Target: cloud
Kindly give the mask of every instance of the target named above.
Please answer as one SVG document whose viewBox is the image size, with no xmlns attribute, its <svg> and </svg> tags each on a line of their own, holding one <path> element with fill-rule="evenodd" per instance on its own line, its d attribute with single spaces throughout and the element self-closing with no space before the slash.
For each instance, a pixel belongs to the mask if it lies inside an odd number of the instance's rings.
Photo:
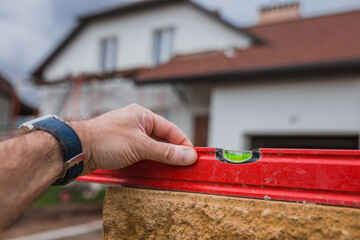
<svg viewBox="0 0 360 240">
<path fill-rule="evenodd" d="M 249 26 L 254 25 L 258 22 L 259 10 L 261 7 L 270 5 L 275 4 L 288 3 L 293 1 L 289 0 L 248 0 L 244 1 L 234 0 L 224 0 L 220 1 L 216 0 L 193 0 L 203 6 L 204 6 L 213 10 L 215 9 L 219 10 L 223 17 L 229 21 L 239 26 Z M 337 12 L 353 10 L 360 8 L 360 0 L 340 0 L 342 1 L 334 0 L 294 0 L 300 3 L 301 9 L 300 9 L 302 16 L 307 17 L 316 15 L 336 13 Z"/>
<path fill-rule="evenodd" d="M 18 0 L 0 0 L 0 30 L 1 34 L 0 43 L 0 72 L 2 71 L 13 79 L 29 77 L 30 72 L 41 62 L 76 23 L 76 16 L 123 4 L 133 0 L 34 0 L 30 1 Z M 275 3 L 288 2 L 288 0 L 249 0 L 245 1 L 233 0 L 193 0 L 210 9 L 218 9 L 225 18 L 231 22 L 241 26 L 246 26 L 256 24 L 258 17 L 258 11 L 260 6 L 267 5 Z M 300 0 L 302 6 L 301 9 L 304 16 L 322 14 L 325 12 L 333 12 L 360 8 L 360 0 Z"/>
<path fill-rule="evenodd" d="M 12 79 L 27 78 L 34 69 L 46 56 L 76 23 L 76 17 L 77 15 L 95 11 L 111 6 L 129 2 L 129 0 L 105 0 L 101 1 L 95 0 L 63 0 L 59 1 L 55 0 L 35 0 L 31 1 L 15 0 L 10 1 L 6 0 L 0 0 L 0 30 L 1 34 L 0 45 L 0 72 L 2 71 Z"/>
<path fill-rule="evenodd" d="M 4 71 L 8 75 L 13 78 L 23 77 L 25 75 L 25 71 L 28 71 L 39 56 L 44 52 L 45 48 L 51 40 L 52 29 L 56 26 L 53 20 L 51 10 L 51 3 L 45 0 L 31 1 L 12 0 L 14 1 L 0 1 L 0 31 L 2 35 L 0 42 L 0 71 Z"/>
</svg>

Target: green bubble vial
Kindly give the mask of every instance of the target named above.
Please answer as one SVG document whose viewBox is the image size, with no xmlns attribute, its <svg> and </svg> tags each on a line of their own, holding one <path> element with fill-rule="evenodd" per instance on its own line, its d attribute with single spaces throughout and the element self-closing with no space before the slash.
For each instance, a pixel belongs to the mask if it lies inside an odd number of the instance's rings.
<svg viewBox="0 0 360 240">
<path fill-rule="evenodd" d="M 223 154 L 226 159 L 233 162 L 243 162 L 248 160 L 252 158 L 252 151 L 244 151 L 228 150 L 224 150 L 224 154 Z"/>
</svg>

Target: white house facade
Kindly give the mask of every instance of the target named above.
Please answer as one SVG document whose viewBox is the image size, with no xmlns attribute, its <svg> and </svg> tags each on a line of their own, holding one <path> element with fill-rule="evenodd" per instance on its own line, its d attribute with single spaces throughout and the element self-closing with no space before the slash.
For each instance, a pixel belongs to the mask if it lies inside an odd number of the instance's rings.
<svg viewBox="0 0 360 240">
<path fill-rule="evenodd" d="M 309 138 L 309 147 L 314 146 L 310 139 L 319 137 L 331 139 L 344 139 L 348 141 L 357 141 L 360 130 L 360 75 L 355 76 L 330 78 L 326 77 L 305 80 L 300 78 L 286 81 L 249 83 L 218 87 L 211 93 L 210 137 L 209 141 L 210 145 L 233 149 L 247 149 L 252 147 L 254 138 L 260 137 L 274 140 L 277 137 L 295 137 L 300 138 L 305 137 Z M 338 148 L 342 148 L 341 142 L 337 142 Z M 351 146 L 357 147 L 353 142 Z"/>
<path fill-rule="evenodd" d="M 83 83 L 81 87 L 82 91 L 75 93 L 76 84 L 70 84 L 63 80 L 70 76 L 77 76 L 81 74 L 101 74 L 153 67 L 165 63 L 175 56 L 212 51 L 222 51 L 233 48 L 246 49 L 251 46 L 254 40 L 252 36 L 223 21 L 214 13 L 209 12 L 189 1 L 178 1 L 146 1 L 119 8 L 117 14 L 105 12 L 80 18 L 78 26 L 35 72 L 42 72 L 36 74 L 44 85 L 39 87 L 41 91 L 40 110 L 41 114 L 48 114 L 53 113 L 66 117 L 86 117 L 95 115 L 99 113 L 123 107 L 131 103 L 138 103 L 166 117 L 177 124 L 188 135 L 192 138 L 193 132 L 193 115 L 201 114 L 208 111 L 208 104 L 194 102 L 189 105 L 184 105 L 181 95 L 190 95 L 190 89 L 171 85 L 151 85 L 139 87 L 134 84 L 131 76 L 121 76 L 110 77 L 105 81 L 92 81 Z M 47 85 L 55 82 L 55 85 Z"/>
<path fill-rule="evenodd" d="M 167 61 L 173 56 L 206 51 L 221 50 L 232 47 L 247 49 L 251 44 L 251 39 L 246 35 L 228 26 L 186 1 L 175 1 L 175 3 L 150 8 L 94 20 L 87 23 L 81 31 L 44 69 L 43 76 L 49 82 L 63 78 L 68 74 L 76 75 L 82 73 L 97 73 L 108 70 L 121 70 L 152 66 Z M 103 45 L 108 43 L 110 61 L 113 69 L 104 69 L 104 57 L 107 53 Z"/>
<path fill-rule="evenodd" d="M 226 51 L 199 56 L 195 59 L 184 56 L 180 59 L 175 59 L 148 72 L 142 73 L 135 78 L 139 84 L 170 83 L 176 82 L 186 85 L 193 90 L 197 87 L 203 97 L 204 106 L 208 106 L 208 126 L 207 145 L 231 149 L 247 149 L 263 147 L 359 149 L 360 115 L 360 37 L 357 31 L 351 31 L 359 26 L 360 11 L 349 12 L 306 19 L 301 19 L 297 13 L 297 18 L 285 21 L 260 24 L 245 30 L 265 41 L 264 42 L 244 50 L 236 49 L 230 57 Z M 275 13 L 288 9 L 293 13 L 298 4 L 273 9 Z M 203 126 L 200 124 L 192 126 L 195 131 Z M 198 91 L 192 91 L 194 97 Z M 267 14 L 272 9 L 267 9 Z"/>
<path fill-rule="evenodd" d="M 138 103 L 162 115 L 179 126 L 197 146 L 211 146 L 232 149 L 246 149 L 258 147 L 355 148 L 359 147 L 360 117 L 360 49 L 356 43 L 360 41 L 360 35 L 350 30 L 358 27 L 360 11 L 301 20 L 298 10 L 299 4 L 293 4 L 274 9 L 274 18 L 270 8 L 266 10 L 267 18 L 257 26 L 245 29 L 239 29 L 224 21 L 216 14 L 203 9 L 191 1 L 181 0 L 151 0 L 138 2 L 80 18 L 78 25 L 74 30 L 34 72 L 34 77 L 39 82 L 42 95 L 40 110 L 42 114 L 54 113 L 62 116 L 87 117 L 123 107 L 131 103 Z M 278 17 L 284 10 L 289 12 Z"/>
</svg>

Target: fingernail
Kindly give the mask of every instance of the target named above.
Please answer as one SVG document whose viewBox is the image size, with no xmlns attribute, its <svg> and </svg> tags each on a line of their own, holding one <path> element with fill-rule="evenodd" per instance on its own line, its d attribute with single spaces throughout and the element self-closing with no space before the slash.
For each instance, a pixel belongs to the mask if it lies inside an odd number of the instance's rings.
<svg viewBox="0 0 360 240">
<path fill-rule="evenodd" d="M 195 150 L 190 149 L 186 149 L 182 151 L 181 156 L 181 161 L 186 164 L 192 164 L 194 161 L 194 156 L 195 158 L 194 151 Z"/>
</svg>

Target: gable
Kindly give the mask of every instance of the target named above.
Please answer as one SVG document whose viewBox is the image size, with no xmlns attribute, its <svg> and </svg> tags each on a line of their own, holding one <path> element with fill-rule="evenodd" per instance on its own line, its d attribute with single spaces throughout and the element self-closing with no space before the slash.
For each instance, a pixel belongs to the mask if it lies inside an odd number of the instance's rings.
<svg viewBox="0 0 360 240">
<path fill-rule="evenodd" d="M 251 35 L 236 28 L 191 2 L 185 1 L 161 1 L 143 1 L 154 3 L 153 8 L 147 3 L 141 9 L 131 9 L 126 12 L 121 8 L 103 13 L 81 18 L 79 24 L 59 46 L 33 73 L 35 78 L 50 80 L 64 78 L 68 73 L 77 74 L 82 72 L 89 73 L 99 72 L 99 42 L 102 38 L 111 37 L 117 37 L 119 44 L 117 70 L 121 70 L 142 67 L 147 67 L 151 65 L 153 37 L 153 32 L 158 29 L 175 28 L 175 54 L 184 54 L 209 50 L 224 49 L 228 47 L 248 48 L 255 39 Z M 140 3 L 136 3 L 137 8 Z"/>
</svg>

